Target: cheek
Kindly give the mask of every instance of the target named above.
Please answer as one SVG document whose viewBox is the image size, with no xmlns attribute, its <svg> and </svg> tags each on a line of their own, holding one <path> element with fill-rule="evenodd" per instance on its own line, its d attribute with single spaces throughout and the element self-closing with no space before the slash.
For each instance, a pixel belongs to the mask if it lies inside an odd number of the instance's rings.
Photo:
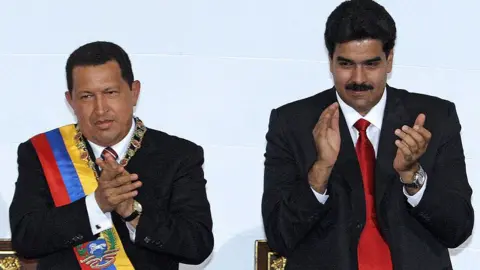
<svg viewBox="0 0 480 270">
<path fill-rule="evenodd" d="M 334 79 L 337 84 L 345 84 L 350 80 L 351 76 L 351 72 L 347 70 L 341 69 L 336 69 L 334 76 Z"/>
<path fill-rule="evenodd" d="M 387 77 L 387 73 L 383 69 L 381 70 L 377 70 L 370 72 L 369 77 L 369 81 L 377 86 L 384 84 L 384 81 L 385 83 Z"/>
<path fill-rule="evenodd" d="M 92 114 L 93 108 L 92 110 L 91 106 L 85 105 L 81 105 L 83 106 L 77 106 L 74 110 L 76 116 L 79 121 L 88 121 L 90 117 Z"/>
</svg>

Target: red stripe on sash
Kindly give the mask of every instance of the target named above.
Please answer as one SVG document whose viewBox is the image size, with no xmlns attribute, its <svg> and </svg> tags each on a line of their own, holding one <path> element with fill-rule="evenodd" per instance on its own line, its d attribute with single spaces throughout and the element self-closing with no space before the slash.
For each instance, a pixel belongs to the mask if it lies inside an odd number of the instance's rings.
<svg viewBox="0 0 480 270">
<path fill-rule="evenodd" d="M 46 136 L 45 134 L 39 134 L 31 139 L 33 145 L 36 149 L 37 154 L 42 165 L 44 173 L 50 189 L 53 198 L 56 206 L 59 207 L 71 203 L 68 193 L 59 170 L 55 160 L 55 158 Z"/>
</svg>

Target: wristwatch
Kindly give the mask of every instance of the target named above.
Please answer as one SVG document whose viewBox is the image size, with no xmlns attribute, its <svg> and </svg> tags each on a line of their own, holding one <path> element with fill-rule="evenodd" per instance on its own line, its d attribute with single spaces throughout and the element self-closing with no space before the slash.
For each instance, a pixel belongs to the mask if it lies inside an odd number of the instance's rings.
<svg viewBox="0 0 480 270">
<path fill-rule="evenodd" d="M 142 213 L 142 206 L 138 201 L 134 200 L 133 204 L 133 208 L 134 210 L 132 214 L 124 218 L 123 219 L 124 222 L 129 222 L 133 220 L 137 217 Z"/>
<path fill-rule="evenodd" d="M 410 188 L 415 188 L 415 189 L 419 188 L 425 183 L 426 179 L 426 173 L 421 166 L 419 166 L 419 170 L 414 174 L 413 178 L 413 182 L 409 183 L 405 182 L 400 176 L 400 180 L 404 185 L 405 187 Z"/>
</svg>

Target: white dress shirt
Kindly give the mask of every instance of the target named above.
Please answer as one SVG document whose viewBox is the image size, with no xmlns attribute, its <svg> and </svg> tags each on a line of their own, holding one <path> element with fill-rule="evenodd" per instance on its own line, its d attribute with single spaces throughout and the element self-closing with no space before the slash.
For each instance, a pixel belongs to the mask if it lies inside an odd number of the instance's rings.
<svg viewBox="0 0 480 270">
<path fill-rule="evenodd" d="M 375 149 L 375 156 L 377 156 L 380 135 L 387 97 L 386 88 L 379 102 L 363 117 L 354 109 L 346 104 L 336 92 L 336 94 L 339 105 L 342 111 L 349 129 L 352 140 L 355 146 L 359 136 L 359 131 L 353 126 L 357 121 L 362 118 L 370 122 L 371 123 L 366 130 L 367 136 Z M 413 195 L 409 195 L 403 186 L 403 192 L 406 197 L 408 202 L 414 207 L 417 206 L 423 196 L 427 184 L 427 180 L 417 193 Z M 327 191 L 323 194 L 317 192 L 312 188 L 311 188 L 319 202 L 324 204 L 328 198 Z"/>
<path fill-rule="evenodd" d="M 113 227 L 113 223 L 110 212 L 103 213 L 95 199 L 94 192 L 86 196 L 86 206 L 89 218 L 91 229 L 94 235 Z M 135 127 L 135 120 L 133 120 L 131 129 L 125 138 L 121 141 L 115 145 L 110 147 L 118 154 L 117 162 L 124 158 L 126 154 L 129 147 L 130 141 L 134 133 Z M 95 156 L 95 159 L 101 157 L 101 154 L 106 147 L 103 147 L 95 144 L 90 141 L 88 141 L 92 149 Z M 131 240 L 134 241 L 135 237 L 136 229 L 128 222 L 126 222 L 126 225 L 129 230 Z"/>
</svg>

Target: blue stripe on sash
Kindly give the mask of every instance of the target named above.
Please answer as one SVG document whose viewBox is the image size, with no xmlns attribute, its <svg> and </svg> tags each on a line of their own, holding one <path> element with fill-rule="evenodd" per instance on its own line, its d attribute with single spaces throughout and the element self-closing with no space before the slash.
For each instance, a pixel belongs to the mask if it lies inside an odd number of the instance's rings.
<svg viewBox="0 0 480 270">
<path fill-rule="evenodd" d="M 61 175 L 65 184 L 68 194 L 72 203 L 77 200 L 84 197 L 85 195 L 84 191 L 77 173 L 69 154 L 64 143 L 64 141 L 59 129 L 54 129 L 54 130 L 47 132 L 46 136 L 52 149 L 58 167 Z"/>
</svg>

